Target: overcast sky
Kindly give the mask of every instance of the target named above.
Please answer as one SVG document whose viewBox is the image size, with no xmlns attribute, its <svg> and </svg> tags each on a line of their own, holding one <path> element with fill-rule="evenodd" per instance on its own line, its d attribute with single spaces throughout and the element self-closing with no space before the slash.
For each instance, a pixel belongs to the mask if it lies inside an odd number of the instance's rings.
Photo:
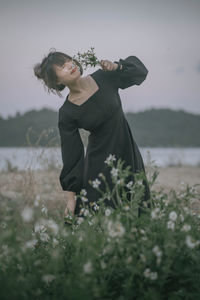
<svg viewBox="0 0 200 300">
<path fill-rule="evenodd" d="M 131 55 L 137 56 L 144 64 L 149 72 L 145 81 L 139 86 L 134 86 L 124 90 L 119 89 L 123 107 L 125 112 L 130 111 L 135 112 L 152 108 L 163 108 L 180 109 L 200 114 L 200 0 L 103 0 L 99 1 L 91 0 L 78 1 L 56 0 L 16 0 L 0 0 L 0 42 L 1 46 L 0 65 L 0 102 L 1 106 L 0 115 L 4 117 L 15 114 L 17 110 L 22 113 L 28 110 L 46 107 L 58 110 L 65 100 L 66 95 L 70 92 L 67 88 L 63 91 L 63 98 L 47 94 L 39 80 L 33 75 L 33 67 L 35 63 L 40 62 L 44 56 L 48 54 L 49 50 L 53 47 L 72 56 L 78 52 L 87 52 L 91 46 L 95 48 L 95 52 L 98 59 L 107 59 L 113 61 L 126 58 Z M 87 69 L 82 76 L 92 73 L 100 67 Z"/>
</svg>

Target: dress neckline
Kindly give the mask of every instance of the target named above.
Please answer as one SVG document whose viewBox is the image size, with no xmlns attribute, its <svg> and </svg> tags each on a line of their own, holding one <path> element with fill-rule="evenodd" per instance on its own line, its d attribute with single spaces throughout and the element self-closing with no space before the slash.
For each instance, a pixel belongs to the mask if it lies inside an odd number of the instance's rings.
<svg viewBox="0 0 200 300">
<path fill-rule="evenodd" d="M 88 75 L 91 77 L 92 77 L 92 78 L 95 82 L 98 87 L 98 90 L 95 92 L 86 100 L 81 104 L 79 105 L 74 103 L 68 99 L 69 94 L 67 95 L 66 100 L 66 101 L 74 106 L 78 107 L 82 107 L 83 106 L 91 100 L 93 96 L 94 96 L 99 92 L 100 88 L 96 80 L 93 75 L 95 72 Z"/>
</svg>

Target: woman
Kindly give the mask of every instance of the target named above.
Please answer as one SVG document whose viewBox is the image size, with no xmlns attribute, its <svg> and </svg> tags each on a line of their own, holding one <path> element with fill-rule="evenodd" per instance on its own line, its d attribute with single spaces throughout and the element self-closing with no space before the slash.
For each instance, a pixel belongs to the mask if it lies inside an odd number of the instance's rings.
<svg viewBox="0 0 200 300">
<path fill-rule="evenodd" d="M 43 62 L 34 66 L 34 72 L 38 79 L 42 79 L 44 86 L 48 88 L 48 92 L 52 92 L 62 96 L 60 92 L 67 86 L 70 91 L 65 101 L 59 110 L 59 119 L 58 124 L 61 141 L 61 147 L 63 166 L 59 177 L 61 186 L 67 197 L 67 206 L 65 210 L 65 216 L 70 212 L 76 215 L 81 215 L 81 198 L 76 199 L 76 195 L 84 190 L 86 199 L 90 204 L 98 201 L 100 194 L 97 190 L 91 183 L 95 181 L 101 173 L 105 176 L 109 186 L 112 190 L 112 182 L 109 168 L 105 162 L 108 157 L 112 157 L 116 160 L 120 159 L 125 162 L 124 167 L 131 166 L 132 175 L 137 172 L 143 170 L 145 175 L 145 169 L 142 157 L 137 145 L 134 140 L 128 123 L 125 117 L 122 107 L 118 89 L 125 89 L 134 85 L 140 85 L 146 78 L 148 71 L 142 62 L 135 56 L 129 56 L 125 59 L 113 62 L 106 60 L 101 60 L 101 68 L 83 78 L 83 69 L 79 62 L 68 55 L 61 52 L 52 51 L 41 61 Z M 78 128 L 83 128 L 90 132 L 86 154 L 84 158 L 84 147 L 79 132 Z M 145 187 L 144 199 L 141 201 L 147 201 L 150 197 L 150 192 L 147 179 L 142 181 Z M 113 201 L 107 201 L 106 204 L 114 207 Z M 98 186 L 102 190 L 103 182 Z M 143 209 L 139 208 L 139 217 Z M 149 200 L 148 207 L 150 207 Z"/>
</svg>

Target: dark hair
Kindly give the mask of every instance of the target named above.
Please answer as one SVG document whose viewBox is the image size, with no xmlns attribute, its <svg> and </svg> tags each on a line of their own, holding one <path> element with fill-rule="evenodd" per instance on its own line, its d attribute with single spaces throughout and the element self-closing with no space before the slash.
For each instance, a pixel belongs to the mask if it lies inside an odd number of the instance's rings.
<svg viewBox="0 0 200 300">
<path fill-rule="evenodd" d="M 81 76 L 83 73 L 83 69 L 81 65 L 77 60 L 66 54 L 61 52 L 57 52 L 54 47 L 51 51 L 51 48 L 50 51 L 48 55 L 44 57 L 41 64 L 39 63 L 35 64 L 33 68 L 34 70 L 34 74 L 38 79 L 43 80 L 43 83 L 45 90 L 47 86 L 47 89 L 48 93 L 53 92 L 51 93 L 56 94 L 60 97 L 62 97 L 62 94 L 60 93 L 66 86 L 62 84 L 58 84 L 58 79 L 55 71 L 53 67 L 54 64 L 58 66 L 62 66 L 66 61 L 68 59 L 73 59 L 73 60 L 77 65 L 80 69 Z"/>
</svg>

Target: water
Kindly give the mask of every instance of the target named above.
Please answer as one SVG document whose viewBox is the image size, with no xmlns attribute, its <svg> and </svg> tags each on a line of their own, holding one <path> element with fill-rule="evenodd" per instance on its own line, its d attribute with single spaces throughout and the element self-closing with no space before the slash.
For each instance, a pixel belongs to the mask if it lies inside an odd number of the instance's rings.
<svg viewBox="0 0 200 300">
<path fill-rule="evenodd" d="M 51 148 L 12 148 L 0 147 L 0 170 L 7 170 L 7 162 L 10 162 L 12 167 L 16 167 L 20 170 L 32 169 L 32 170 L 48 168 L 48 164 L 60 168 L 62 167 L 61 150 L 59 147 Z M 156 148 L 145 148 L 139 147 L 140 151 L 142 155 L 145 165 L 147 164 L 150 154 L 150 161 L 154 160 L 154 164 L 158 166 L 179 165 L 200 165 L 200 148 L 164 148 L 160 147 Z"/>
</svg>

